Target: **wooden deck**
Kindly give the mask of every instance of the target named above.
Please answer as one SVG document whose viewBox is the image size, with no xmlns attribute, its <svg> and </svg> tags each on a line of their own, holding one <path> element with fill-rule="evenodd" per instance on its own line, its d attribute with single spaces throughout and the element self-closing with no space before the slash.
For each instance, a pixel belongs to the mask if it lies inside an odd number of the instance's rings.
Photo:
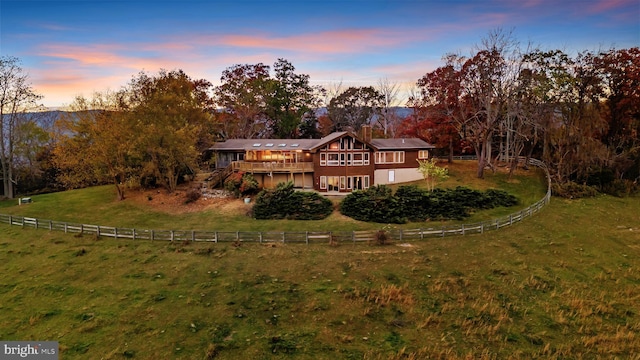
<svg viewBox="0 0 640 360">
<path fill-rule="evenodd" d="M 242 171 L 252 173 L 269 173 L 273 172 L 282 173 L 308 173 L 314 171 L 314 167 L 312 162 L 289 163 L 267 162 L 257 162 L 237 161 L 233 161 L 232 165 L 233 171 Z"/>
</svg>

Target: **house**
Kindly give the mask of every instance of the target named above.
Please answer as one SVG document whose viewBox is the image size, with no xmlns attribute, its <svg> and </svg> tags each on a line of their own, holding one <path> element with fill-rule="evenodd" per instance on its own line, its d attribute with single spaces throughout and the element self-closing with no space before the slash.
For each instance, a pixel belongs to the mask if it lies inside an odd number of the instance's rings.
<svg viewBox="0 0 640 360">
<path fill-rule="evenodd" d="M 408 182 L 422 179 L 422 175 L 418 170 L 418 159 L 428 159 L 433 146 L 417 138 L 395 139 L 371 139 L 371 127 L 364 127 L 360 137 L 349 131 L 337 132 L 320 139 L 232 139 L 217 143 L 211 149 L 214 154 L 217 168 L 231 167 L 233 171 L 241 171 L 253 174 L 262 187 L 270 188 L 281 182 L 293 181 L 295 187 L 323 192 L 348 192 L 369 187 L 375 185 Z"/>
</svg>

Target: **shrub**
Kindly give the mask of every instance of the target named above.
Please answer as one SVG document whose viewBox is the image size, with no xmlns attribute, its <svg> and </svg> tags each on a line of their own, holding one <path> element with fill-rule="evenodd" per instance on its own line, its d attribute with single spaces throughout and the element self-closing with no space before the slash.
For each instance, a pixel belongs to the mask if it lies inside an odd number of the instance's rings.
<svg viewBox="0 0 640 360">
<path fill-rule="evenodd" d="M 518 203 L 517 198 L 501 190 L 488 190 L 484 192 L 463 187 L 458 187 L 454 189 L 435 189 L 431 192 L 413 185 L 402 185 L 393 195 L 390 188 L 381 185 L 364 191 L 356 191 L 346 196 L 339 206 L 342 214 L 358 220 L 382 223 L 402 223 L 408 220 L 418 222 L 428 220 L 447 220 L 452 219 L 461 220 L 468 216 L 473 209 L 488 209 L 500 206 L 510 207 Z"/>
<path fill-rule="evenodd" d="M 234 194 L 235 197 L 240 197 L 256 193 L 259 188 L 258 182 L 255 179 L 252 174 L 241 172 L 237 172 L 230 175 L 225 181 L 224 185 L 225 189 Z"/>
<path fill-rule="evenodd" d="M 398 200 L 399 205 L 403 210 L 409 221 L 415 221 L 417 222 L 426 220 L 430 217 L 428 209 L 433 207 L 431 196 L 431 194 L 415 185 L 401 185 L 396 191 L 395 195 Z"/>
<path fill-rule="evenodd" d="M 323 219 L 330 215 L 333 210 L 333 203 L 319 194 L 314 192 L 298 192 L 294 191 L 292 182 L 287 183 L 279 183 L 274 190 L 262 190 L 257 197 L 253 209 L 253 216 L 257 219 L 283 219 L 306 220 L 318 220 Z"/>
<path fill-rule="evenodd" d="M 185 205 L 196 201 L 201 198 L 202 194 L 201 190 L 194 188 L 190 188 L 186 193 Z"/>
<path fill-rule="evenodd" d="M 357 220 L 384 223 L 405 223 L 406 219 L 402 214 L 402 207 L 399 201 L 392 193 L 392 189 L 384 185 L 378 185 L 363 191 L 355 191 L 346 196 L 340 204 L 340 211 L 343 215 L 351 217 Z"/>
<path fill-rule="evenodd" d="M 618 197 L 625 197 L 629 196 L 638 192 L 638 185 L 632 181 L 625 179 L 616 179 L 611 182 L 604 186 L 603 186 L 602 190 L 607 194 Z"/>
<path fill-rule="evenodd" d="M 552 186 L 552 191 L 553 195 L 565 198 L 576 198 L 593 197 L 597 195 L 598 193 L 597 189 L 591 186 L 587 185 L 580 184 L 573 182 L 567 182 L 562 184 L 554 183 Z"/>
</svg>

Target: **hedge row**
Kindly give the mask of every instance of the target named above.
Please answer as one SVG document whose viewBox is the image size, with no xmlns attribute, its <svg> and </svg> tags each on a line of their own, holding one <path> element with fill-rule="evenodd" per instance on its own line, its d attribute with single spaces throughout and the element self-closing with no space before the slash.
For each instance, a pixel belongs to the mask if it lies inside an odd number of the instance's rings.
<svg viewBox="0 0 640 360">
<path fill-rule="evenodd" d="M 420 222 L 427 220 L 447 220 L 452 219 L 461 220 L 469 216 L 473 210 L 488 209 L 500 206 L 508 207 L 516 205 L 518 201 L 516 197 L 504 191 L 492 189 L 483 192 L 463 187 L 458 187 L 454 189 L 436 189 L 431 192 L 412 185 L 400 186 L 394 195 L 390 187 L 380 185 L 361 191 L 355 191 L 346 196 L 340 205 L 340 210 L 343 215 L 362 221 L 385 223 L 404 223 L 408 221 Z"/>
</svg>

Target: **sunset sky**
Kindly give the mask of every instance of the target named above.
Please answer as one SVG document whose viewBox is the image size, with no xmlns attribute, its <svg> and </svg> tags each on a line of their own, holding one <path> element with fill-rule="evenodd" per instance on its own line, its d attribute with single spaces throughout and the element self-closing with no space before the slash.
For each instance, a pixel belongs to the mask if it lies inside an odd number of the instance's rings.
<svg viewBox="0 0 640 360">
<path fill-rule="evenodd" d="M 473 0 L 404 0 L 252 1 L 134 0 L 104 1 L 82 0 L 68 1 L 0 0 L 0 55 L 20 58 L 36 92 L 44 96 L 42 103 L 50 107 L 59 107 L 71 103 L 76 95 L 90 96 L 95 91 L 116 90 L 127 84 L 132 77 L 141 71 L 156 73 L 161 69 L 181 69 L 194 79 L 204 78 L 217 85 L 223 70 L 235 64 L 274 63 L 279 57 L 289 60 L 299 73 L 310 74 L 312 84 L 354 86 L 374 85 L 383 78 L 407 88 L 423 75 L 439 66 L 443 55 L 454 52 L 466 55 L 491 31 L 500 28 L 512 31 L 523 47 L 530 43 L 543 49 L 560 49 L 572 54 L 580 51 L 640 46 L 640 0 Z"/>
</svg>

